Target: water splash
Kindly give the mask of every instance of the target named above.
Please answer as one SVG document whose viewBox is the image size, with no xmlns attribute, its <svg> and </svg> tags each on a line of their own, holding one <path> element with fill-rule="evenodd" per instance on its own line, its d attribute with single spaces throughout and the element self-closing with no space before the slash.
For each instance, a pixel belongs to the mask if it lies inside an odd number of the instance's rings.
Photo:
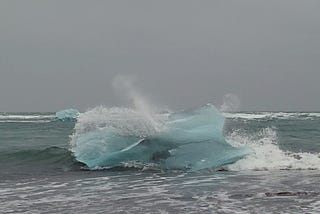
<svg viewBox="0 0 320 214">
<path fill-rule="evenodd" d="M 235 146 L 246 146 L 250 147 L 254 152 L 233 164 L 227 167 L 231 170 L 239 171 L 240 170 L 291 170 L 289 169 L 298 170 L 310 170 L 320 169 L 320 158 L 319 154 L 314 154 L 305 152 L 293 153 L 295 152 L 284 151 L 280 149 L 278 143 L 279 139 L 275 128 L 270 127 L 259 130 L 261 131 L 249 134 L 239 130 L 232 132 L 227 138 L 228 142 Z"/>
</svg>

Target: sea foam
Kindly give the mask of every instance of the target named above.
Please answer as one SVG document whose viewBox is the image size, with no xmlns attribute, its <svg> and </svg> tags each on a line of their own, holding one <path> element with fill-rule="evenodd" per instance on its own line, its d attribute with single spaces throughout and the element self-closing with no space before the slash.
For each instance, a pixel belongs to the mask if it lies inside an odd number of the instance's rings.
<svg viewBox="0 0 320 214">
<path fill-rule="evenodd" d="M 300 152 L 296 153 L 294 152 L 281 150 L 278 144 L 279 139 L 278 138 L 277 131 L 271 127 L 267 127 L 269 128 L 264 128 L 259 131 L 255 133 L 246 133 L 240 130 L 237 130 L 231 133 L 227 138 L 228 142 L 234 146 L 247 146 L 251 148 L 253 152 L 235 163 L 228 166 L 228 169 L 236 171 L 251 170 L 256 170 L 260 171 L 269 170 L 320 170 L 320 154 L 316 153 Z"/>
</svg>

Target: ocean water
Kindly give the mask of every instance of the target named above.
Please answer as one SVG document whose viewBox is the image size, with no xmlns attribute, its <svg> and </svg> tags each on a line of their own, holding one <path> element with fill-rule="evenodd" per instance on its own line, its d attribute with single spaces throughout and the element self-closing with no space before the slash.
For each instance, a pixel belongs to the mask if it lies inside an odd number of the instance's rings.
<svg viewBox="0 0 320 214">
<path fill-rule="evenodd" d="M 55 113 L 0 113 L 0 213 L 320 213 L 320 113 L 304 112 L 252 112 L 224 113 L 225 120 L 223 128 L 223 135 L 228 146 L 216 147 L 228 153 L 230 148 L 248 148 L 251 152 L 230 161 L 221 160 L 218 165 L 216 159 L 210 159 L 212 167 L 197 168 L 193 171 L 188 168 L 168 168 L 161 165 L 131 162 L 113 167 L 93 166 L 88 168 L 87 159 L 80 159 L 89 150 L 93 148 L 103 152 L 103 144 L 96 144 L 110 135 L 97 138 L 87 138 L 93 144 L 87 145 L 85 140 L 78 141 L 86 133 L 112 127 L 123 130 L 131 136 L 138 136 L 143 139 L 148 139 L 148 133 L 156 133 L 161 127 L 151 114 L 142 115 L 148 122 L 139 120 L 140 116 L 127 109 L 120 109 L 121 113 L 119 118 L 119 109 L 110 109 L 100 108 L 81 114 L 78 120 L 57 120 Z M 199 144 L 188 144 L 187 150 L 203 154 Z M 180 140 L 181 133 L 169 139 Z M 188 127 L 193 131 L 193 126 L 183 124 L 184 128 Z M 198 161 L 196 157 L 190 155 L 191 160 Z M 148 147 L 147 143 L 135 144 Z M 209 130 L 201 131 L 200 137 Z M 121 150 L 126 152 L 134 147 Z"/>
</svg>

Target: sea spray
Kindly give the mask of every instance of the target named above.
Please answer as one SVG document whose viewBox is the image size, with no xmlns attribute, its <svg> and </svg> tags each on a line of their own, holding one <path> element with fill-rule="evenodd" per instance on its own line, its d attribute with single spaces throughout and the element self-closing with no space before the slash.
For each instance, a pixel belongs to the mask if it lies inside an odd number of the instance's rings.
<svg viewBox="0 0 320 214">
<path fill-rule="evenodd" d="M 223 103 L 220 107 L 220 111 L 223 112 L 235 112 L 239 110 L 241 102 L 240 103 L 240 99 L 236 94 L 230 93 L 229 93 L 223 96 Z"/>
<path fill-rule="evenodd" d="M 160 131 L 164 123 L 156 114 L 157 110 L 156 106 L 152 105 L 145 96 L 142 95 L 139 91 L 135 85 L 135 79 L 133 76 L 125 75 L 119 75 L 114 78 L 112 83 L 113 89 L 123 97 L 130 101 L 132 105 L 132 108 L 141 115 L 144 119 L 149 121 L 150 124 L 151 122 L 151 127 L 158 131 Z"/>
</svg>

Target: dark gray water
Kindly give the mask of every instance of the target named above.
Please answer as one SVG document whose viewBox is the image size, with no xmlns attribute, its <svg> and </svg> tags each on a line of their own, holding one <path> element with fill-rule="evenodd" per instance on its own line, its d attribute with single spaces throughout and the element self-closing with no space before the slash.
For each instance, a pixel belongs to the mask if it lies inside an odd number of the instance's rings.
<svg viewBox="0 0 320 214">
<path fill-rule="evenodd" d="M 247 145 L 254 151 L 252 155 L 230 165 L 224 166 L 222 171 L 211 169 L 194 172 L 168 171 L 147 168 L 143 169 L 126 168 L 108 170 L 90 171 L 82 164 L 76 161 L 69 149 L 70 136 L 73 132 L 74 122 L 63 122 L 55 120 L 54 114 L 31 114 L 22 113 L 18 114 L 0 114 L 0 213 L 242 213 L 320 213 L 320 113 L 242 113 L 226 114 L 225 135 L 229 142 L 234 145 Z"/>
</svg>

